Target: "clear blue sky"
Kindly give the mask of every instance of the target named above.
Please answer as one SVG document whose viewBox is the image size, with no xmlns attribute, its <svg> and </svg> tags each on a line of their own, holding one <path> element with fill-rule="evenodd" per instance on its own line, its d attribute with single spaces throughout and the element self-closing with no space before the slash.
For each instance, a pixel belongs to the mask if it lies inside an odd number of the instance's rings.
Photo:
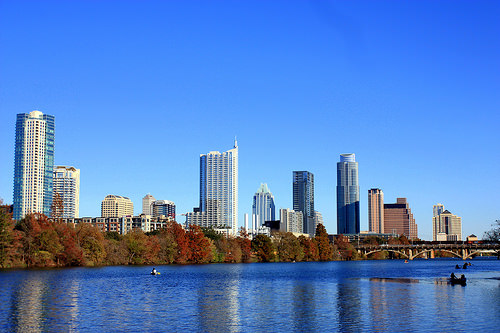
<svg viewBox="0 0 500 333">
<path fill-rule="evenodd" d="M 292 170 L 308 170 L 315 174 L 316 209 L 323 213 L 328 232 L 336 233 L 336 164 L 341 153 L 356 153 L 361 191 L 361 230 L 367 230 L 367 190 L 375 186 L 384 190 L 386 203 L 395 202 L 397 197 L 407 197 L 419 228 L 419 237 L 432 239 L 432 204 L 440 203 L 463 219 L 463 235 L 474 233 L 481 236 L 500 215 L 500 1 L 5 1 L 0 1 L 0 198 L 12 203 L 15 115 L 37 109 L 56 116 L 56 165 L 72 165 L 81 169 L 81 216 L 100 216 L 100 202 L 108 193 L 131 197 L 137 214 L 141 212 L 141 198 L 146 194 L 176 202 L 178 214 L 187 212 L 199 203 L 199 154 L 230 149 L 236 134 L 240 146 L 239 173 L 240 226 L 245 212 L 251 212 L 252 197 L 261 182 L 267 182 L 276 199 L 277 208 L 292 207 Z"/>
</svg>

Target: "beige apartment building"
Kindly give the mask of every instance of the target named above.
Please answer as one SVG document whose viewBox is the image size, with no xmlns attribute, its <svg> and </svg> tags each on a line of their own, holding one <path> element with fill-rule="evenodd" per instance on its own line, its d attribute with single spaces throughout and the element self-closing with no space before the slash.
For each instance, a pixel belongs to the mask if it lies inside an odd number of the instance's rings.
<svg viewBox="0 0 500 333">
<path fill-rule="evenodd" d="M 454 215 L 447 210 L 446 210 L 438 215 L 433 217 L 433 241 L 462 241 L 462 226 L 461 217 Z"/>
<path fill-rule="evenodd" d="M 109 195 L 104 198 L 101 204 L 101 217 L 114 217 L 133 216 L 133 204 L 131 200 L 127 197 L 120 196 L 116 195 Z"/>
</svg>

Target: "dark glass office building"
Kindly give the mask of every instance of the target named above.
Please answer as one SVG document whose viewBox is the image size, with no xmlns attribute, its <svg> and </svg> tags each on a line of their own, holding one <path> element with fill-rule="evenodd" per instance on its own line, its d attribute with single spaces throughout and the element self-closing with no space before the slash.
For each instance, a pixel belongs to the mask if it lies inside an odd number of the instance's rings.
<svg viewBox="0 0 500 333">
<path fill-rule="evenodd" d="M 337 163 L 337 234 L 356 234 L 360 233 L 360 218 L 359 195 L 358 168 L 358 164 L 355 160 L 355 154 L 340 154 L 340 162 Z"/>
<path fill-rule="evenodd" d="M 315 214 L 314 205 L 314 176 L 311 172 L 305 171 L 293 171 L 293 211 L 301 211 L 303 214 L 303 232 L 311 235 L 315 235 L 314 218 Z"/>
</svg>

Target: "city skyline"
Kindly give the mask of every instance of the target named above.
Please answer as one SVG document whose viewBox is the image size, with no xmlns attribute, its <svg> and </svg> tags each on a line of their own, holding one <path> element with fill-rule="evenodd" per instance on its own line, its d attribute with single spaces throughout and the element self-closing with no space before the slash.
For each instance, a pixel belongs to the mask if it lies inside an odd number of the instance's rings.
<svg viewBox="0 0 500 333">
<path fill-rule="evenodd" d="M 266 182 L 274 192 L 276 209 L 293 206 L 289 177 L 293 170 L 310 170 L 315 176 L 315 209 L 322 212 L 327 231 L 336 233 L 335 162 L 341 152 L 354 152 L 359 163 L 360 209 L 361 230 L 368 230 L 367 189 L 383 188 L 386 202 L 395 202 L 398 197 L 407 197 L 422 238 L 432 240 L 432 206 L 442 201 L 462 218 L 463 237 L 473 233 L 480 237 L 499 216 L 500 155 L 497 146 L 500 102 L 495 93 L 500 90 L 498 2 L 451 3 L 426 1 L 397 3 L 373 2 L 306 3 L 290 2 L 196 4 L 151 2 L 141 5 L 123 4 L 117 14 L 113 5 L 83 2 L 59 3 L 50 2 L 23 4 L 6 1 L 1 3 L 0 41 L 6 51 L 0 58 L 0 107 L 2 118 L 0 125 L 0 197 L 7 203 L 12 204 L 16 114 L 36 110 L 56 116 L 55 165 L 71 165 L 81 170 L 80 216 L 100 216 L 100 201 L 110 193 L 131 197 L 137 212 L 145 192 L 176 202 L 178 215 L 190 211 L 198 200 L 199 152 L 225 146 L 236 134 L 242 146 L 240 156 L 239 221 L 251 210 L 251 199 L 259 183 Z M 437 146 L 441 153 L 454 158 L 430 163 Z"/>
</svg>

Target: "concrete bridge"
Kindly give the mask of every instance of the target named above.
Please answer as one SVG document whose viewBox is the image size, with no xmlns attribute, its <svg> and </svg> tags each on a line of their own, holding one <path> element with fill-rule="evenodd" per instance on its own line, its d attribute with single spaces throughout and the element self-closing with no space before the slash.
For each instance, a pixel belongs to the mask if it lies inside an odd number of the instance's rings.
<svg viewBox="0 0 500 333">
<path fill-rule="evenodd" d="M 459 242 L 451 244 L 450 243 L 438 244 L 432 242 L 426 243 L 419 242 L 418 244 L 400 245 L 383 244 L 381 245 L 361 244 L 357 245 L 353 244 L 360 254 L 364 254 L 366 256 L 379 252 L 386 251 L 399 254 L 407 259 L 412 260 L 422 255 L 427 258 L 434 258 L 436 250 L 437 251 L 448 253 L 456 257 L 466 260 L 478 255 L 487 253 L 500 259 L 500 244 L 470 244 Z"/>
</svg>

